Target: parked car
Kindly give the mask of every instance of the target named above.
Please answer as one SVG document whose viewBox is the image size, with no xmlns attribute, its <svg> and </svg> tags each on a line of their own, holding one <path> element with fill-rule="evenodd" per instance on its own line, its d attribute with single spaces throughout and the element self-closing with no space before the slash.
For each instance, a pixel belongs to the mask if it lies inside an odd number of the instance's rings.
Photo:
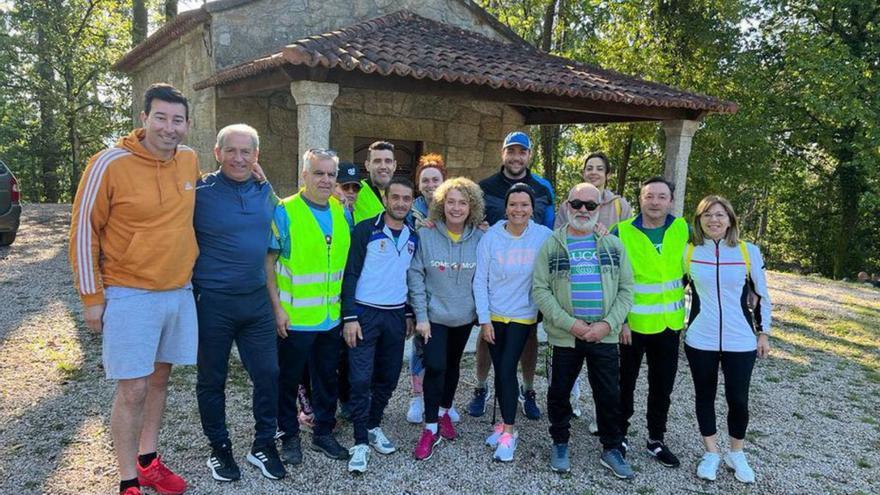
<svg viewBox="0 0 880 495">
<path fill-rule="evenodd" d="M 13 243 L 16 237 L 20 222 L 21 209 L 20 198 L 20 192 L 17 180 L 10 170 L 2 160 L 0 160 L 0 246 L 7 246 Z"/>
</svg>

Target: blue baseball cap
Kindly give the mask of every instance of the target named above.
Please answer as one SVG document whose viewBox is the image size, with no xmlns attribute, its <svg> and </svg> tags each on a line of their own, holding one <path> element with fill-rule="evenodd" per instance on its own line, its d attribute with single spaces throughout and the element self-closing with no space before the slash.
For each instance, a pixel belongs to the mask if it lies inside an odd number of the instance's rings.
<svg viewBox="0 0 880 495">
<path fill-rule="evenodd" d="M 516 131 L 508 134 L 505 139 L 503 144 L 503 148 L 509 147 L 513 145 L 518 145 L 523 147 L 524 149 L 529 150 L 531 149 L 531 141 L 529 137 L 525 132 Z"/>
</svg>

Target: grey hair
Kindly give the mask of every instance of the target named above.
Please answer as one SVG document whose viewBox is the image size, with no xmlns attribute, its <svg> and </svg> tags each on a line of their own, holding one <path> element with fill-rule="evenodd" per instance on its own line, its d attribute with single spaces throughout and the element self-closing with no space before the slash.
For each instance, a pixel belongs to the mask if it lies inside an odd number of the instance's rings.
<svg viewBox="0 0 880 495">
<path fill-rule="evenodd" d="M 597 194 L 597 198 L 601 198 L 601 191 L 592 184 L 587 182 L 583 182 L 575 185 L 569 192 L 568 199 L 571 200 L 575 193 L 579 191 L 584 189 L 589 190 L 594 190 Z"/>
<path fill-rule="evenodd" d="M 336 167 L 337 173 L 338 171 L 339 159 L 335 151 L 330 149 L 316 148 L 308 149 L 303 155 L 302 160 L 302 172 L 310 172 L 313 164 L 319 160 L 329 159 L 333 161 Z"/>
<path fill-rule="evenodd" d="M 229 125 L 221 129 L 218 133 L 215 148 L 222 148 L 226 138 L 229 134 L 241 134 L 249 136 L 251 138 L 254 150 L 259 150 L 259 136 L 257 131 L 252 126 L 240 123 Z"/>
</svg>

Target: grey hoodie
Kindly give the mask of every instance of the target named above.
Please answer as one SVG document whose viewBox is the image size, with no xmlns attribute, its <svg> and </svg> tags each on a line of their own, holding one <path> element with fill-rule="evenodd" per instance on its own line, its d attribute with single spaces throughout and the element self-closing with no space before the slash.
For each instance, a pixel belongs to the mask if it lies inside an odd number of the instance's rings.
<svg viewBox="0 0 880 495">
<path fill-rule="evenodd" d="M 438 220 L 434 228 L 422 228 L 419 233 L 420 245 L 413 258 L 407 274 L 409 293 L 409 301 L 416 316 L 416 322 L 431 322 L 448 326 L 461 326 L 476 321 L 476 312 L 472 286 L 477 260 L 477 247 L 484 232 L 471 226 L 466 227 L 459 242 L 454 242 L 449 238 L 446 225 Z"/>
</svg>

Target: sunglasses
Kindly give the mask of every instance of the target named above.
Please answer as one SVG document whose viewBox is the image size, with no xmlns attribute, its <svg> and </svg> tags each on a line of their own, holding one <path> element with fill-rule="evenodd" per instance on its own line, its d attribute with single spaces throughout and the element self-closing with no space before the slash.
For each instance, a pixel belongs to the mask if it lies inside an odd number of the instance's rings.
<svg viewBox="0 0 880 495">
<path fill-rule="evenodd" d="M 593 211 L 598 208 L 599 204 L 593 201 L 583 201 L 576 199 L 570 200 L 568 202 L 572 209 L 576 210 L 580 210 L 582 207 L 586 206 L 587 211 Z"/>
<path fill-rule="evenodd" d="M 349 191 L 358 192 L 362 188 L 361 187 L 359 183 L 344 183 L 346 184 L 341 184 L 340 186 L 343 191 Z"/>
</svg>

